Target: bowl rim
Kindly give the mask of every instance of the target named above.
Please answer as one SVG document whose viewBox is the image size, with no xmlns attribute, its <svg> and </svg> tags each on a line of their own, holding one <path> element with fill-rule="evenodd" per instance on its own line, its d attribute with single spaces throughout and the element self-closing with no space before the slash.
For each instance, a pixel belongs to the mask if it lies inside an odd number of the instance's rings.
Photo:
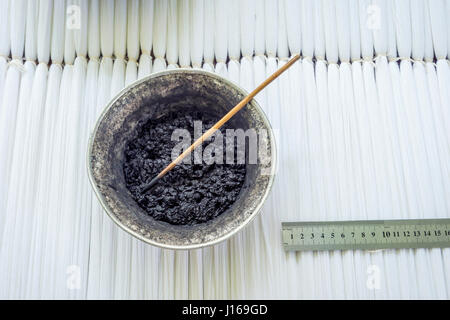
<svg viewBox="0 0 450 320">
<path fill-rule="evenodd" d="M 103 209 L 112 220 L 123 230 L 140 240 L 146 243 L 163 249 L 182 250 L 193 250 L 215 245 L 224 241 L 236 234 L 249 224 L 253 218 L 259 214 L 273 186 L 277 165 L 277 146 L 272 127 L 264 111 L 254 97 L 249 103 L 253 103 L 255 108 L 260 114 L 263 122 L 268 129 L 271 143 L 271 170 L 268 183 L 264 193 L 261 199 L 249 217 L 236 227 L 229 232 L 215 239 L 201 243 L 184 245 L 174 245 L 158 242 L 145 237 L 123 224 L 112 212 L 98 188 L 93 174 L 91 165 L 93 144 L 100 124 L 108 112 L 112 107 L 127 91 L 136 86 L 151 79 L 174 73 L 184 73 L 201 74 L 212 77 L 228 86 L 230 86 L 237 90 L 245 96 L 249 93 L 240 86 L 220 75 L 203 69 L 177 68 L 152 73 L 133 82 L 126 86 L 121 90 L 106 104 L 101 113 L 97 118 L 95 125 L 89 137 L 88 146 L 86 156 L 86 164 L 90 183 Z"/>
</svg>

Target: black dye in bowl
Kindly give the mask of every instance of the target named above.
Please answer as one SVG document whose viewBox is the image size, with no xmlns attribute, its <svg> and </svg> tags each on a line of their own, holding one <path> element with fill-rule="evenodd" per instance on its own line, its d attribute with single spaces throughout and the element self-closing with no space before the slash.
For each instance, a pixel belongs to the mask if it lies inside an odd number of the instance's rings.
<svg viewBox="0 0 450 320">
<path fill-rule="evenodd" d="M 227 122 L 227 126 L 244 130 L 253 129 L 259 132 L 263 130 L 268 135 L 262 140 L 268 148 L 264 158 L 255 164 L 245 162 L 245 173 L 244 180 L 234 201 L 234 196 L 216 210 L 216 201 L 204 206 L 205 210 L 192 215 L 188 214 L 189 210 L 158 210 L 158 199 L 139 199 L 143 196 L 132 190 L 159 171 L 170 161 L 164 153 L 160 164 L 156 162 L 155 148 L 148 148 L 145 156 L 154 157 L 153 161 L 136 160 L 133 171 L 131 166 L 124 170 L 127 156 L 133 156 L 130 152 L 130 145 L 139 135 L 139 128 L 147 124 L 158 123 L 165 117 L 195 107 L 201 116 L 210 115 L 216 122 L 248 94 L 235 84 L 217 75 L 205 71 L 192 69 L 175 69 L 154 74 L 133 83 L 117 95 L 108 105 L 98 119 L 90 139 L 87 159 L 89 177 L 94 190 L 104 210 L 117 225 L 134 236 L 150 244 L 169 249 L 192 249 L 215 244 L 228 238 L 239 231 L 257 215 L 268 195 L 274 179 L 276 155 L 273 134 L 268 120 L 254 99 Z M 186 169 L 186 175 L 176 176 L 177 168 L 167 176 L 171 183 L 190 184 L 199 183 L 189 200 L 187 190 L 181 190 L 186 197 L 185 201 L 176 198 L 176 194 L 168 192 L 164 207 L 189 205 L 194 198 L 202 201 L 205 197 L 210 200 L 218 197 L 208 195 L 209 190 L 199 197 L 196 193 L 205 182 L 195 176 L 205 172 L 207 168 L 193 165 Z M 220 196 L 228 193 L 226 186 L 232 180 L 225 180 L 225 191 L 220 191 Z M 137 168 L 148 168 L 142 176 Z M 156 129 L 155 134 L 163 134 L 164 130 Z M 211 174 L 210 179 L 218 178 L 217 174 Z M 177 213 L 169 216 L 167 212 Z M 160 168 L 151 168 L 151 164 Z M 163 184 L 169 182 L 163 179 Z"/>
<path fill-rule="evenodd" d="M 150 119 L 139 125 L 136 131 L 135 138 L 128 142 L 125 148 L 124 175 L 126 184 L 131 193 L 133 198 L 146 213 L 155 219 L 178 225 L 204 223 L 218 216 L 228 209 L 237 199 L 245 180 L 246 166 L 238 163 L 238 156 L 237 140 L 233 139 L 227 149 L 226 129 L 232 129 L 229 124 L 225 124 L 218 132 L 205 142 L 161 179 L 154 188 L 147 192 L 143 192 L 143 187 L 165 168 L 181 152 L 177 146 L 181 143 L 174 134 L 178 130 L 186 130 L 187 135 L 182 138 L 189 137 L 189 143 L 193 142 L 195 135 L 195 129 L 200 129 L 202 134 L 213 126 L 222 116 L 196 110 L 195 106 L 187 107 L 169 112 L 165 115 L 156 119 Z M 232 162 L 227 163 L 226 150 L 233 153 Z"/>
</svg>

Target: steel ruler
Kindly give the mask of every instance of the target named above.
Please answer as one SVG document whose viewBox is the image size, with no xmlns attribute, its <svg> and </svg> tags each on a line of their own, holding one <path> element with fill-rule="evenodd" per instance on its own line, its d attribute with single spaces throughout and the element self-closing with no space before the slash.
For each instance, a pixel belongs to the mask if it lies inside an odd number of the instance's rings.
<svg viewBox="0 0 450 320">
<path fill-rule="evenodd" d="M 288 251 L 343 250 L 367 250 L 413 248 L 439 248 L 450 247 L 450 219 L 419 219 L 415 220 L 375 220 L 353 221 L 297 222 L 282 222 L 282 240 L 284 249 Z"/>
</svg>

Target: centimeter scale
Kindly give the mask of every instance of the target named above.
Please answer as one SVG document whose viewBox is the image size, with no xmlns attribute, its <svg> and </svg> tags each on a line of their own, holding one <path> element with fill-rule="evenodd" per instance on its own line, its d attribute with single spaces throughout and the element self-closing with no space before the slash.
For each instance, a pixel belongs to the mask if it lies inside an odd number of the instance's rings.
<svg viewBox="0 0 450 320">
<path fill-rule="evenodd" d="M 441 248 L 450 247 L 450 219 L 419 219 L 415 220 L 377 220 L 353 221 L 297 222 L 282 222 L 282 239 L 284 250 L 289 251 L 342 250 L 367 250 L 413 248 Z"/>
</svg>

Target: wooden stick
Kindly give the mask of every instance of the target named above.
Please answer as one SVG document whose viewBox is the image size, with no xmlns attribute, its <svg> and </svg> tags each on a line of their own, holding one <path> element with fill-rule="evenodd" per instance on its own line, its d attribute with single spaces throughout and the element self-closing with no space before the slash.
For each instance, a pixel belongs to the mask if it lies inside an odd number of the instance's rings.
<svg viewBox="0 0 450 320">
<path fill-rule="evenodd" d="M 290 67 L 294 63 L 301 57 L 298 53 L 288 61 L 285 65 L 280 68 L 275 72 L 242 100 L 234 107 L 222 118 L 212 127 L 208 130 L 199 138 L 187 149 L 181 154 L 163 170 L 144 187 L 143 190 L 144 193 L 151 189 L 156 183 L 160 179 L 164 176 L 179 163 L 197 147 L 203 143 L 207 139 L 211 136 L 224 124 L 246 105 L 263 89 L 274 80 Z"/>
</svg>

